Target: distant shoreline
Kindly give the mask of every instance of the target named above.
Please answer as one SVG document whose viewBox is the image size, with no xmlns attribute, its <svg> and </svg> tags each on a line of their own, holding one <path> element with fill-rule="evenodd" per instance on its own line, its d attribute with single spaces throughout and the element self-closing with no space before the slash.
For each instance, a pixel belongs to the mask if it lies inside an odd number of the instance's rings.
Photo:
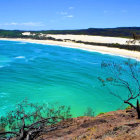
<svg viewBox="0 0 140 140">
<path fill-rule="evenodd" d="M 33 43 L 43 44 L 48 45 L 58 45 L 58 46 L 71 48 L 80 49 L 88 51 L 103 53 L 103 54 L 107 54 L 119 56 L 129 58 L 140 60 L 140 52 L 136 51 L 125 50 L 125 49 L 114 48 L 103 46 L 92 45 L 88 45 L 80 43 L 66 42 L 60 41 L 44 40 L 38 40 L 30 39 L 14 38 L 0 38 L 0 40 L 18 41 Z"/>
</svg>

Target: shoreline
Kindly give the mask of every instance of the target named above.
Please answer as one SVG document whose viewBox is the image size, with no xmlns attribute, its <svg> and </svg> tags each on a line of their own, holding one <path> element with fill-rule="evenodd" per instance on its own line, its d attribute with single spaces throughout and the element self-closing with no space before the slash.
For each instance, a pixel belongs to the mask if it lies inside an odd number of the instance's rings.
<svg viewBox="0 0 140 140">
<path fill-rule="evenodd" d="M 14 38 L 0 38 L 0 40 L 14 41 L 18 41 L 25 42 L 34 43 L 48 45 L 57 45 L 57 46 L 70 48 L 79 49 L 92 52 L 98 52 L 104 54 L 115 55 L 117 56 L 129 58 L 139 60 L 140 62 L 140 52 L 136 51 L 125 50 L 125 49 L 114 48 L 103 46 L 92 45 L 88 45 L 80 43 L 66 42 L 60 41 L 44 40 L 38 40 L 30 39 Z"/>
</svg>

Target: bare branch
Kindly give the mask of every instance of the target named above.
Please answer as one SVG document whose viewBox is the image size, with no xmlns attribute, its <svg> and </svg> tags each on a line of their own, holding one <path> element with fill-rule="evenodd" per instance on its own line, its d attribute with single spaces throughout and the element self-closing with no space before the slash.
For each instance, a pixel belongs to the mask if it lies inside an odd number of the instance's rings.
<svg viewBox="0 0 140 140">
<path fill-rule="evenodd" d="M 133 105 L 133 104 L 126 100 L 126 101 L 123 102 L 127 104 L 128 104 L 135 109 L 137 108 Z"/>
<path fill-rule="evenodd" d="M 102 66 L 108 67 L 110 70 L 111 68 L 111 70 L 113 77 L 112 79 L 116 79 L 110 82 L 109 80 L 110 84 L 112 84 L 114 86 L 120 86 L 125 87 L 128 91 L 129 93 L 127 99 L 122 99 L 120 95 L 116 93 L 112 92 L 111 93 L 109 89 L 108 89 L 110 93 L 111 94 L 115 96 L 121 100 L 125 103 L 129 105 L 135 109 L 136 109 L 136 106 L 131 103 L 130 101 L 135 99 L 140 96 L 140 82 L 138 77 L 140 76 L 136 75 L 137 69 L 137 63 L 133 64 L 132 62 L 131 64 L 129 60 L 128 62 L 124 63 L 126 64 L 124 65 L 128 67 L 123 67 L 126 69 L 122 69 L 124 68 L 120 65 L 114 63 L 110 64 L 109 62 L 109 64 L 103 63 Z M 128 74 L 129 77 L 131 81 L 125 80 L 126 79 L 122 77 L 123 75 L 121 74 Z M 134 83 L 133 88 L 132 85 L 131 85 L 134 80 L 135 85 Z M 108 82 L 108 81 L 107 79 L 106 81 L 104 81 L 104 85 L 106 85 L 105 82 Z M 102 79 L 101 77 L 100 79 Z"/>
</svg>

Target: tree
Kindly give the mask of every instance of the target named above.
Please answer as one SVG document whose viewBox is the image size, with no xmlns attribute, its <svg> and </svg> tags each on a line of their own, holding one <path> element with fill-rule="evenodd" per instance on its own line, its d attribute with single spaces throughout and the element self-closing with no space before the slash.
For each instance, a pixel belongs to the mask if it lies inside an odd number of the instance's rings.
<svg viewBox="0 0 140 140">
<path fill-rule="evenodd" d="M 84 113 L 84 116 L 88 116 L 93 117 L 95 116 L 95 114 L 92 108 L 88 107 Z"/>
<path fill-rule="evenodd" d="M 0 122 L 1 130 L 2 131 L 4 132 L 0 132 L 0 139 L 5 139 L 8 137 L 16 137 L 17 139 L 18 140 L 25 140 L 23 139 L 29 140 L 33 140 L 40 132 L 43 133 L 43 132 L 46 133 L 54 130 L 59 128 L 59 125 L 55 125 L 59 122 L 65 119 L 67 119 L 71 117 L 70 113 L 70 109 L 69 107 L 61 106 L 57 106 L 55 103 L 55 106 L 51 105 L 49 106 L 46 104 L 36 104 L 28 103 L 27 100 L 24 100 L 24 101 L 17 105 L 16 109 L 6 114 L 8 115 L 5 116 L 0 118 Z"/>
<path fill-rule="evenodd" d="M 138 98 L 140 95 L 140 66 L 138 62 L 132 62 L 132 60 L 128 60 L 128 61 L 121 64 L 117 64 L 113 62 L 112 63 L 108 63 L 102 62 L 101 67 L 101 68 L 106 69 L 106 67 L 109 71 L 108 77 L 107 77 L 104 79 L 100 77 L 98 77 L 98 78 L 101 82 L 103 86 L 107 88 L 110 93 L 118 98 L 126 104 L 130 105 L 130 106 L 136 110 L 138 115 L 138 119 L 140 119 L 140 110 Z M 116 86 L 123 87 L 127 90 L 125 94 L 126 95 L 125 98 L 121 98 L 123 97 L 117 93 L 112 92 L 111 89 L 110 85 L 112 86 Z M 138 104 L 134 105 L 134 101 L 136 101 L 137 99 L 137 103 Z"/>
</svg>

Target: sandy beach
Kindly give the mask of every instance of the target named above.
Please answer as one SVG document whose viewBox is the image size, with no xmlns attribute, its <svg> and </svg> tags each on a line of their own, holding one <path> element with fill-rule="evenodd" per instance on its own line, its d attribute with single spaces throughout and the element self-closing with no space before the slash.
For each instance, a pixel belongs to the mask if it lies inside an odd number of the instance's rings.
<svg viewBox="0 0 140 140">
<path fill-rule="evenodd" d="M 104 46 L 88 45 L 83 44 L 79 43 L 67 42 L 59 41 L 43 40 L 24 39 L 19 38 L 15 39 L 11 38 L 0 38 L 0 40 L 6 40 L 15 41 L 19 41 L 35 43 L 43 44 L 54 45 L 58 45 L 63 47 L 67 47 L 79 49 L 90 51 L 103 53 L 106 54 L 116 55 L 124 57 L 132 58 L 140 60 L 140 52 L 134 51 L 124 50 L 126 49 L 113 48 Z M 104 43 L 105 38 L 106 38 L 110 39 L 105 41 L 107 42 L 105 43 L 109 43 L 110 40 L 110 44 L 111 43 L 113 43 L 115 39 L 115 38 L 114 36 L 112 41 L 111 38 L 113 37 L 98 37 L 98 42 L 103 43 Z M 80 40 L 80 37 L 82 41 L 86 41 L 81 38 L 81 35 L 72 35 L 73 38 L 75 36 L 78 40 L 78 36 Z M 59 38 L 61 38 L 62 40 L 62 35 L 52 35 L 52 37 Z M 116 38 L 117 41 L 117 39 L 121 41 L 121 39 L 126 41 L 128 39 L 120 38 Z M 66 37 L 64 38 L 64 36 L 63 34 L 63 39 L 66 39 L 68 39 L 68 36 L 65 35 Z M 88 40 L 90 43 L 91 41 L 92 40 Z M 119 41 L 115 43 L 120 43 Z M 122 45 L 123 43 L 125 41 L 122 41 Z M 74 39 L 76 40 L 75 37 Z M 86 40 L 87 42 L 87 38 Z M 56 36 L 58 37 L 55 37 Z M 97 39 L 97 36 L 96 37 Z"/>
<path fill-rule="evenodd" d="M 46 35 L 57 39 L 63 39 L 61 40 L 68 39 L 78 41 L 90 42 L 99 43 L 115 43 L 124 44 L 128 44 L 126 43 L 129 39 L 130 41 L 130 39 L 118 37 L 113 37 L 103 36 L 99 36 L 85 35 L 73 35 L 69 34 L 65 35 L 60 34 L 58 35 L 57 35 L 50 34 Z M 136 45 L 140 45 L 139 43 L 136 43 Z"/>
</svg>

